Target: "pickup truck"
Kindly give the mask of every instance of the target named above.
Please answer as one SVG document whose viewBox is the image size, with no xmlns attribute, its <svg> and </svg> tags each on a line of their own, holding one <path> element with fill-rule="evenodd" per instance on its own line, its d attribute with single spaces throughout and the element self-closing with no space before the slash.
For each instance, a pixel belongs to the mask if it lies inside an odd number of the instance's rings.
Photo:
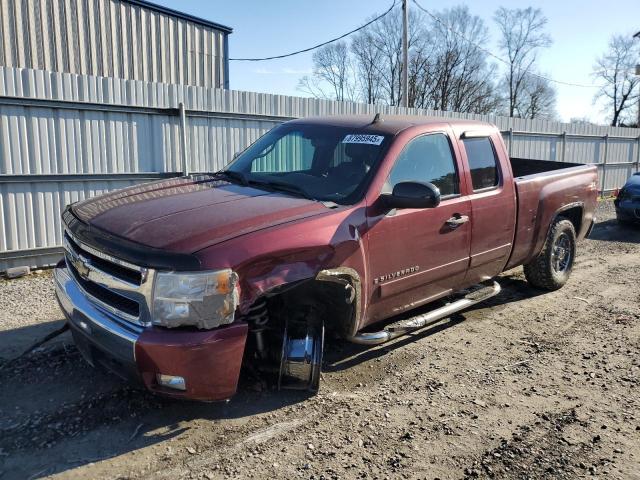
<svg viewBox="0 0 640 480">
<path fill-rule="evenodd" d="M 92 365 L 101 364 L 126 377 L 138 379 L 151 391 L 173 397 L 210 401 L 228 399 L 235 394 L 242 365 L 284 388 L 317 390 L 325 338 L 340 338 L 362 344 L 378 344 L 440 320 L 500 292 L 494 277 L 521 264 L 530 285 L 552 291 L 565 285 L 574 264 L 577 241 L 587 236 L 593 224 L 597 195 L 597 167 L 509 157 L 499 130 L 489 123 L 423 117 L 357 116 L 309 118 L 286 122 L 270 130 L 220 171 L 190 175 L 130 187 L 70 205 L 63 213 L 65 258 L 55 267 L 56 294 L 79 350 Z"/>
</svg>

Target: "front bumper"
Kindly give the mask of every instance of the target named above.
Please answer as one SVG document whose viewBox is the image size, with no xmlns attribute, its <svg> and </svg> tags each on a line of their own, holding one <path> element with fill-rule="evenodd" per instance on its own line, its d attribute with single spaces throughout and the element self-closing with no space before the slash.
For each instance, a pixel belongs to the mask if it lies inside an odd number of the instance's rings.
<svg viewBox="0 0 640 480">
<path fill-rule="evenodd" d="M 213 330 L 179 329 L 172 330 L 156 327 L 144 328 L 121 319 L 91 301 L 75 281 L 65 264 L 61 262 L 54 270 L 56 296 L 73 334 L 74 341 L 85 358 L 92 365 L 99 363 L 123 377 L 142 381 L 149 390 L 166 396 L 207 401 L 223 400 L 235 395 L 247 334 L 247 324 L 240 322 Z M 185 378 L 186 390 L 180 391 L 161 386 L 156 382 L 157 374 L 179 376 Z"/>
</svg>

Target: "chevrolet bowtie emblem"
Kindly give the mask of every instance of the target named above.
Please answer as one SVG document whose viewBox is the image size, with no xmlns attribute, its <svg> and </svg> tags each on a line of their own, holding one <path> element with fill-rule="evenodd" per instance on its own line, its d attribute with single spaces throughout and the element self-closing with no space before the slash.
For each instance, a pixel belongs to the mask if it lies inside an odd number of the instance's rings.
<svg viewBox="0 0 640 480">
<path fill-rule="evenodd" d="M 87 280 L 89 276 L 90 271 L 89 267 L 79 258 L 77 257 L 72 260 L 72 263 L 78 274 L 82 279 Z"/>
</svg>

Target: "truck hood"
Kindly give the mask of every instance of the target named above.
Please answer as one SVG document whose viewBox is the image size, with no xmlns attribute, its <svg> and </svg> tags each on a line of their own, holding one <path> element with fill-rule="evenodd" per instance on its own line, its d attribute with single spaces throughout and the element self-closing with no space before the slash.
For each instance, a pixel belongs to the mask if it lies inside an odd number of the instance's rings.
<svg viewBox="0 0 640 480">
<path fill-rule="evenodd" d="M 75 204 L 72 208 L 76 216 L 85 223 L 116 236 L 147 246 L 182 253 L 192 253 L 212 245 L 249 233 L 281 224 L 328 213 L 329 209 L 319 202 L 230 183 L 208 175 L 199 175 L 165 180 L 139 185 L 116 191 Z"/>
</svg>

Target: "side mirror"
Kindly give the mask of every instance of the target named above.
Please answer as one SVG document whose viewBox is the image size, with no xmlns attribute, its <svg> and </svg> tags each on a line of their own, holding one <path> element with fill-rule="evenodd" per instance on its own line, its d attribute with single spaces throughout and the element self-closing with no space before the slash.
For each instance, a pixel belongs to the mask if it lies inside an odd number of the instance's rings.
<svg viewBox="0 0 640 480">
<path fill-rule="evenodd" d="M 440 192 L 438 188 L 431 183 L 421 182 L 400 182 L 394 186 L 392 194 L 382 194 L 382 199 L 387 207 L 392 208 L 433 208 L 438 206 L 440 202 Z"/>
</svg>

